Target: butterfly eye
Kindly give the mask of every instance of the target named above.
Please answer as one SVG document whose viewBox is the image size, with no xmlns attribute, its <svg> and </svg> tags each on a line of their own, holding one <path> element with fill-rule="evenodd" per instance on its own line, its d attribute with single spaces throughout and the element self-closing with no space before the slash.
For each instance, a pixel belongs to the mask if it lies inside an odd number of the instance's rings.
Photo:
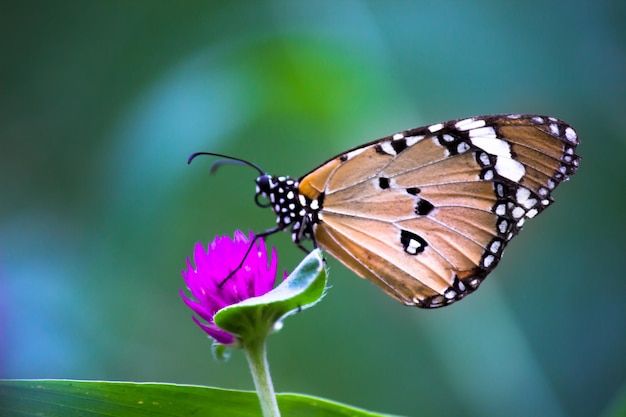
<svg viewBox="0 0 626 417">
<path fill-rule="evenodd" d="M 256 188 L 255 203 L 260 207 L 264 208 L 272 206 L 272 201 L 269 200 L 269 196 L 271 195 L 272 181 L 272 177 L 267 174 L 260 175 L 255 181 L 256 183 Z M 268 199 L 266 202 L 262 201 L 261 197 Z"/>
<path fill-rule="evenodd" d="M 257 186 L 257 194 L 261 194 L 262 196 L 266 197 L 270 194 L 272 180 L 270 175 L 264 174 L 258 177 L 255 181 Z"/>
</svg>

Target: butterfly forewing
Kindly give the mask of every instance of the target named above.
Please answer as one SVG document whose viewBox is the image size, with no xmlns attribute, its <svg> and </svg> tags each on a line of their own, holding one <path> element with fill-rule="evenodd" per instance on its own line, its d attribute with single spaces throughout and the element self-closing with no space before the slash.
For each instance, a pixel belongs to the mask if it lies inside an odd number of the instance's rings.
<svg viewBox="0 0 626 417">
<path fill-rule="evenodd" d="M 577 169 L 579 158 L 574 154 L 578 139 L 573 129 L 563 122 L 550 117 L 529 115 L 506 115 L 481 117 L 452 121 L 406 131 L 356 148 L 330 160 L 300 180 L 298 190 L 303 197 L 320 205 L 312 225 L 315 241 L 360 276 L 370 279 L 393 297 L 406 304 L 429 308 L 447 305 L 471 293 L 497 264 L 508 241 L 518 233 L 526 219 L 533 217 L 552 202 L 551 191 Z"/>
</svg>

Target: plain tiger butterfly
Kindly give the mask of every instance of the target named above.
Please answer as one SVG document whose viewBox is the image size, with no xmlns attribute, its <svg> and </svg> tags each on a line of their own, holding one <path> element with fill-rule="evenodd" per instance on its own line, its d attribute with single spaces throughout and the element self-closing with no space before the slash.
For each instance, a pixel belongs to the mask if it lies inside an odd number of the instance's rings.
<svg viewBox="0 0 626 417">
<path fill-rule="evenodd" d="M 259 172 L 255 200 L 259 206 L 272 208 L 277 217 L 277 226 L 258 234 L 256 238 L 291 229 L 293 242 L 306 251 L 301 242 L 311 240 L 360 276 L 369 279 L 401 303 L 426 308 L 444 307 L 473 292 L 497 265 L 508 242 L 519 233 L 525 221 L 537 215 L 552 203 L 551 192 L 577 170 L 580 158 L 574 153 L 579 140 L 573 128 L 557 118 L 535 115 L 495 115 L 454 120 L 408 130 L 356 147 L 330 159 L 299 179 L 286 176 L 271 176 L 251 162 L 218 154 L 202 152 L 191 155 L 189 162 L 199 154 L 220 156 L 252 166 Z"/>
</svg>

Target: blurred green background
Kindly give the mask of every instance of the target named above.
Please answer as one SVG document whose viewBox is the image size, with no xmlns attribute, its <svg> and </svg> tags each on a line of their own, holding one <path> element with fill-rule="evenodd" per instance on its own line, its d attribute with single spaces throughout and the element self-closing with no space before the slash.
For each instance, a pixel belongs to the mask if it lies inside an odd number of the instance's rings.
<svg viewBox="0 0 626 417">
<path fill-rule="evenodd" d="M 403 307 L 332 259 L 329 294 L 319 306 L 288 319 L 283 330 L 269 339 L 269 354 L 276 390 L 317 395 L 378 411 L 415 416 L 590 416 L 605 413 L 626 385 L 626 189 L 624 132 L 626 99 L 626 3 L 618 0 L 496 2 L 492 1 L 246 1 L 216 2 L 114 1 L 3 2 L 0 27 L 0 378 L 66 378 L 176 382 L 252 390 L 253 384 L 241 351 L 224 364 L 212 360 L 209 339 L 196 327 L 177 292 L 183 285 L 180 272 L 195 243 L 239 229 L 261 231 L 275 224 L 271 211 L 258 209 L 253 202 L 255 172 L 231 165 L 209 177 L 210 158 L 186 165 L 188 154 L 200 150 L 226 153 L 251 160 L 272 173 L 299 176 L 342 150 L 404 129 L 461 117 L 495 113 L 540 113 L 562 118 L 575 126 L 583 143 L 578 150 L 583 159 L 578 174 L 555 192 L 556 204 L 535 220 L 511 244 L 501 264 L 476 294 L 448 308 L 430 311 Z M 303 256 L 284 233 L 268 240 L 279 249 L 281 267 L 291 270 Z"/>
</svg>

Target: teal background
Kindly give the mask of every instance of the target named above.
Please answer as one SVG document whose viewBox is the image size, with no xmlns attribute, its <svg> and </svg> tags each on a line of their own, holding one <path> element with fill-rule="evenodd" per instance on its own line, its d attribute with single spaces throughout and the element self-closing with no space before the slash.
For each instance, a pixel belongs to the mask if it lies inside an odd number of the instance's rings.
<svg viewBox="0 0 626 417">
<path fill-rule="evenodd" d="M 177 291 L 184 286 L 180 274 L 197 241 L 207 242 L 237 229 L 261 231 L 274 225 L 273 213 L 254 206 L 254 170 L 230 165 L 209 177 L 210 158 L 186 165 L 188 154 L 202 149 L 250 159 L 272 173 L 300 176 L 343 149 L 409 128 L 467 116 L 496 113 L 540 113 L 562 118 L 575 126 L 582 141 L 579 173 L 555 192 L 556 205 L 525 226 L 525 231 L 510 244 L 502 263 L 476 294 L 448 308 L 428 311 L 404 307 L 330 259 L 330 289 L 323 303 L 287 320 L 284 329 L 269 340 L 269 354 L 276 390 L 317 395 L 377 411 L 414 416 L 590 416 L 603 414 L 624 390 L 626 379 L 626 234 L 625 207 L 626 7 L 622 1 L 354 1 L 341 2 L 251 1 L 212 2 L 116 1 L 3 2 L 0 24 L 0 378 L 66 378 L 174 382 L 242 389 L 254 388 L 242 352 L 235 352 L 227 364 L 212 359 L 210 342 L 194 324 Z M 268 240 L 279 249 L 281 268 L 293 269 L 302 255 L 285 233 Z"/>
</svg>

